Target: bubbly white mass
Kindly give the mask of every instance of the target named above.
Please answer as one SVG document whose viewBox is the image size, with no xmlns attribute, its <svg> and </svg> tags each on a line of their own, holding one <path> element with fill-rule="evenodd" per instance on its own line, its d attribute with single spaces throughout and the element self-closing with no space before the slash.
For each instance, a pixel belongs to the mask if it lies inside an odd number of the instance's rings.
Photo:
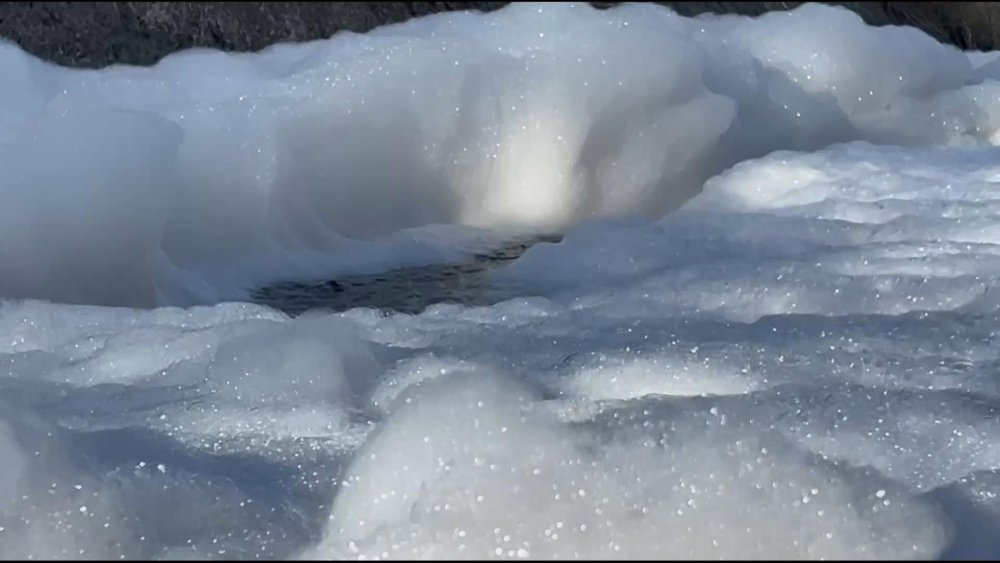
<svg viewBox="0 0 1000 563">
<path fill-rule="evenodd" d="M 170 56 L 152 68 L 63 69 L 28 56 L 12 43 L 0 46 L 4 85 L 0 93 L 0 259 L 5 265 L 0 295 L 106 305 L 204 304 L 244 297 L 246 290 L 267 282 L 440 259 L 476 245 L 477 231 L 466 231 L 455 241 L 412 229 L 434 225 L 525 231 L 561 231 L 584 219 L 635 215 L 658 217 L 697 193 L 704 181 L 738 162 L 782 149 L 814 150 L 836 142 L 859 140 L 907 145 L 991 144 L 1000 125 L 1000 64 L 990 56 L 972 58 L 911 28 L 869 28 L 852 12 L 815 5 L 753 19 L 731 16 L 687 19 L 657 5 L 629 5 L 601 12 L 583 4 L 518 4 L 492 14 L 451 13 L 302 45 L 277 45 L 255 55 L 192 50 Z"/>
<path fill-rule="evenodd" d="M 0 557 L 217 558 L 627 558 L 916 558 L 988 556 L 1000 550 L 1000 345 L 1000 148 L 1000 57 L 943 46 L 916 29 L 868 26 L 847 10 L 811 5 L 754 19 L 732 16 L 680 17 L 664 7 L 632 4 L 600 12 L 583 4 L 514 4 L 493 14 L 443 14 L 354 35 L 240 55 L 200 50 L 178 53 L 150 68 L 64 69 L 36 60 L 12 45 L 0 45 L 0 535 Z M 562 243 L 537 245 L 496 275 L 496 284 L 525 296 L 488 307 L 435 306 L 418 315 L 386 315 L 371 309 L 290 317 L 264 306 L 227 302 L 264 283 L 452 259 L 510 234 L 567 231 Z"/>
</svg>

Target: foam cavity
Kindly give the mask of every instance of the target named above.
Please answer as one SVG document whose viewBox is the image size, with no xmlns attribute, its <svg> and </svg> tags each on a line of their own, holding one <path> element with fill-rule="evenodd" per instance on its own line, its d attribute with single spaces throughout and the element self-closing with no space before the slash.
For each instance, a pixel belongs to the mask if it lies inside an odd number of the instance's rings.
<svg viewBox="0 0 1000 563">
<path fill-rule="evenodd" d="M 0 183 L 0 557 L 71 558 L 916 558 L 985 557 L 997 553 L 1000 383 L 996 381 L 1000 273 L 995 54 L 964 54 L 909 28 L 869 28 L 848 11 L 816 5 L 754 19 L 731 16 L 687 19 L 652 4 L 598 11 L 582 4 L 526 4 L 487 14 L 445 14 L 354 35 L 239 56 L 193 49 L 151 67 L 71 71 L 40 63 L 9 44 L 0 48 Z M 359 308 L 339 313 L 316 311 L 294 318 L 263 306 L 223 301 L 258 283 L 453 259 L 519 232 L 565 230 L 560 243 L 540 243 L 494 275 L 494 283 L 517 297 L 483 308 L 440 303 L 415 316 Z"/>
<path fill-rule="evenodd" d="M 187 305 L 242 298 L 260 284 L 448 260 L 476 248 L 476 233 L 560 232 L 590 218 L 663 215 L 696 194 L 705 180 L 738 162 L 780 149 L 813 150 L 836 142 L 863 140 L 911 145 L 990 145 L 996 136 L 995 65 L 978 61 L 911 28 L 869 27 L 850 11 L 814 5 L 752 19 L 731 16 L 683 18 L 660 6 L 636 4 L 600 11 L 583 4 L 516 4 L 490 14 L 450 13 L 300 45 L 278 45 L 251 55 L 195 49 L 173 55 L 150 68 L 116 66 L 98 70 L 68 70 L 34 59 L 10 43 L 0 47 L 0 64 L 9 78 L 0 100 L 0 162 L 3 172 L 0 296 L 110 305 Z M 466 234 L 441 239 L 427 230 L 446 224 Z"/>
</svg>

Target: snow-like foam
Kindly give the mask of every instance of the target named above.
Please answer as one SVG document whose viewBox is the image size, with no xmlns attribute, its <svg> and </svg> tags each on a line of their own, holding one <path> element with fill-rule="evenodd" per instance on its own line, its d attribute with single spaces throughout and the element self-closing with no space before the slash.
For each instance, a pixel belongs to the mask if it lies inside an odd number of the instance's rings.
<svg viewBox="0 0 1000 563">
<path fill-rule="evenodd" d="M 997 380 L 1000 258 L 1000 172 L 994 122 L 996 54 L 963 54 L 908 28 L 869 28 L 847 11 L 814 5 L 754 19 L 727 16 L 686 19 L 651 4 L 596 11 L 584 5 L 512 5 L 496 13 L 440 15 L 374 31 L 242 56 L 195 50 L 170 57 L 155 67 L 70 71 L 42 64 L 8 45 L 0 49 L 0 180 L 0 437 L 0 557 L 71 558 L 672 558 L 916 558 L 989 556 L 997 552 L 1000 384 Z M 494 283 L 522 297 L 483 307 L 437 304 L 416 316 L 366 310 L 290 316 L 245 302 L 140 310 L 101 305 L 208 302 L 263 281 L 450 258 L 518 231 L 567 229 L 562 242 L 538 244 L 494 275 Z M 75 306 L 20 298 L 26 296 L 86 303 Z"/>
<path fill-rule="evenodd" d="M 779 152 L 735 167 L 714 179 L 682 209 L 656 222 L 606 220 L 571 232 L 561 243 L 537 245 L 498 274 L 498 282 L 537 295 L 477 308 L 438 304 L 419 315 L 386 315 L 367 309 L 289 317 L 264 307 L 243 304 L 140 310 L 18 301 L 0 307 L 1 452 L 6 461 L 0 493 L 16 500 L 0 511 L 1 555 L 176 557 L 411 558 L 682 557 L 925 558 L 993 553 L 997 516 L 991 477 L 1000 465 L 996 331 L 1000 302 L 990 290 L 1000 274 L 991 220 L 996 218 L 995 149 L 883 147 L 856 142 L 810 153 Z"/>
<path fill-rule="evenodd" d="M 664 214 L 697 193 L 704 181 L 735 163 L 780 149 L 812 150 L 836 142 L 862 139 L 907 144 L 992 144 L 999 128 L 995 63 L 969 57 L 912 28 L 868 27 L 853 12 L 816 5 L 754 19 L 731 17 L 682 18 L 660 5 L 628 5 L 601 11 L 582 4 L 518 4 L 490 14 L 450 13 L 301 45 L 278 45 L 252 55 L 196 49 L 172 55 L 151 68 L 63 69 L 30 57 L 11 43 L 0 46 L 5 85 L 0 95 L 0 242 L 0 296 L 115 305 L 193 304 L 243 297 L 259 284 L 442 260 L 476 247 L 476 230 L 452 241 L 419 231 L 434 224 L 512 231 L 560 231 L 588 218 Z"/>
<path fill-rule="evenodd" d="M 471 558 L 574 558 L 907 557 L 929 555 L 944 535 L 934 524 L 934 512 L 900 491 L 879 489 L 880 480 L 852 478 L 828 464 L 807 461 L 801 453 L 755 431 L 730 431 L 713 422 L 707 436 L 646 434 L 635 421 L 610 418 L 594 423 L 599 430 L 621 435 L 596 444 L 592 432 L 573 431 L 547 412 L 531 390 L 479 372 L 422 383 L 359 453 L 334 504 L 329 534 L 310 557 Z M 890 529 L 897 537 L 882 535 Z"/>
</svg>

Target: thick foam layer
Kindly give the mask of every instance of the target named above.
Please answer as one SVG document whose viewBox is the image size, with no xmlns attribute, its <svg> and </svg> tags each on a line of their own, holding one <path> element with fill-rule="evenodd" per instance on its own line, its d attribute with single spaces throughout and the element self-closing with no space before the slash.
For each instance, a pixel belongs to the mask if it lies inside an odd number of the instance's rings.
<svg viewBox="0 0 1000 563">
<path fill-rule="evenodd" d="M 0 296 L 115 305 L 193 304 L 246 297 L 248 290 L 267 282 L 321 278 L 449 259 L 487 243 L 474 230 L 456 238 L 418 230 L 434 224 L 517 232 L 558 232 L 589 218 L 664 214 L 696 194 L 705 180 L 739 161 L 782 149 L 810 150 L 853 139 L 909 144 L 991 144 L 997 134 L 995 64 L 985 56 L 970 57 L 911 28 L 869 27 L 850 11 L 815 5 L 753 19 L 735 17 L 682 18 L 662 6 L 637 4 L 601 11 L 582 4 L 516 4 L 490 14 L 450 13 L 301 45 L 277 45 L 255 55 L 192 50 L 173 55 L 151 68 L 116 67 L 94 71 L 70 70 L 43 63 L 9 44 L 0 47 L 6 86 L 0 96 L 0 165 L 5 186 L 0 198 Z"/>
<path fill-rule="evenodd" d="M 897 489 L 888 494 L 879 478 L 851 476 L 832 465 L 809 459 L 793 447 L 735 421 L 729 429 L 713 420 L 706 431 L 661 433 L 643 431 L 657 417 L 637 408 L 625 408 L 623 416 L 607 417 L 578 429 L 567 428 L 545 409 L 531 390 L 476 371 L 421 384 L 418 392 L 410 394 L 357 457 L 334 504 L 329 535 L 308 557 L 447 558 L 561 558 L 915 557 L 931 555 L 944 538 L 943 530 L 936 527 L 932 510 Z M 609 440 L 594 439 L 604 432 L 611 435 Z"/>
<path fill-rule="evenodd" d="M 603 222 L 572 232 L 561 243 L 537 245 L 501 272 L 499 282 L 537 297 L 509 300 L 490 307 L 433 306 L 419 315 L 387 315 L 367 308 L 289 318 L 271 309 L 241 304 L 145 311 L 19 301 L 0 307 L 1 446 L 5 460 L 0 493 L 15 500 L 0 512 L 0 556 L 447 558 L 605 557 L 926 557 L 992 554 L 998 521 L 988 487 L 1000 462 L 997 382 L 990 375 L 997 364 L 994 234 L 996 149 L 878 147 L 860 142 L 811 153 L 782 152 L 740 165 L 712 180 L 687 206 L 658 222 Z"/>
<path fill-rule="evenodd" d="M 153 68 L 71 72 L 42 65 L 7 47 L 0 52 L 12 79 L 0 93 L 4 190 L 0 191 L 0 287 L 6 296 L 38 295 L 86 302 L 175 303 L 214 299 L 255 280 L 328 272 L 370 252 L 354 269 L 445 258 L 519 230 L 573 226 L 559 244 L 538 244 L 495 275 L 500 290 L 526 296 L 485 307 L 435 305 L 415 316 L 361 309 L 296 317 L 247 303 L 145 310 L 7 299 L 0 312 L 0 557 L 217 558 L 871 557 L 880 558 L 986 557 L 997 552 L 1000 385 L 997 381 L 998 181 L 992 119 L 993 55 L 966 56 L 910 30 L 866 27 L 846 11 L 807 6 L 789 15 L 684 19 L 651 5 L 597 12 L 585 6 L 527 5 L 489 15 L 455 14 L 255 55 L 184 52 Z"/>
</svg>

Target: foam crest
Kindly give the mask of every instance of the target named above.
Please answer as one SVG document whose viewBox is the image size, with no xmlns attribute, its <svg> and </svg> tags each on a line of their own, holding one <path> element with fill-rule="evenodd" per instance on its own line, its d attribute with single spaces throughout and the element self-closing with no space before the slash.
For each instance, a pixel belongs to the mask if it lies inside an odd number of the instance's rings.
<svg viewBox="0 0 1000 563">
<path fill-rule="evenodd" d="M 32 58 L 11 44 L 0 47 L 0 62 L 11 80 L 0 100 L 0 157 L 5 173 L 1 257 L 8 266 L 0 280 L 0 297 L 137 306 L 208 303 L 241 298 L 260 284 L 437 261 L 471 249 L 464 243 L 416 234 L 435 225 L 451 225 L 473 233 L 476 228 L 508 233 L 561 231 L 593 218 L 663 215 L 698 193 L 704 181 L 738 162 L 780 149 L 813 150 L 837 142 L 856 140 L 910 144 L 991 144 L 997 130 L 990 62 L 974 69 L 970 57 L 911 28 L 869 27 L 847 10 L 816 5 L 754 19 L 731 17 L 683 18 L 660 6 L 631 4 L 601 11 L 584 4 L 514 4 L 491 14 L 445 13 L 357 35 L 348 33 L 302 45 L 278 45 L 255 54 L 229 54 L 200 49 L 174 54 L 151 68 L 63 69 Z"/>
</svg>

